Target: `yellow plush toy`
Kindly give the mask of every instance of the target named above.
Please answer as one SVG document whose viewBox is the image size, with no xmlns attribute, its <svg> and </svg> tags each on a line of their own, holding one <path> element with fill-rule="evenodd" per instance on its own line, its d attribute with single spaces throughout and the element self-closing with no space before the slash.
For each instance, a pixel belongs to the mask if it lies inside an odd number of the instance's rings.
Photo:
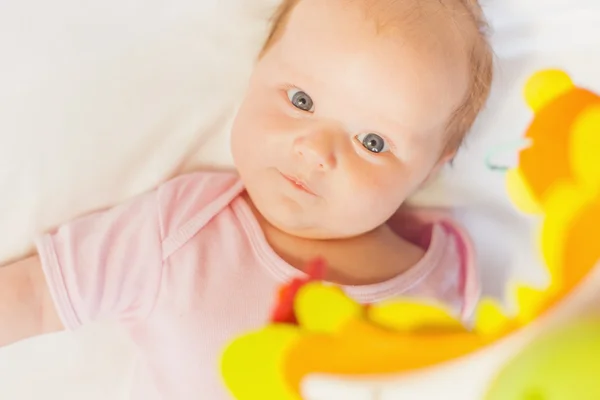
<svg viewBox="0 0 600 400">
<path fill-rule="evenodd" d="M 519 166 L 508 173 L 507 180 L 510 196 L 521 210 L 542 213 L 541 249 L 547 264 L 551 282 L 548 288 L 541 290 L 514 281 L 507 287 L 518 306 L 515 314 L 509 316 L 493 298 L 483 298 L 477 307 L 473 328 L 466 328 L 441 305 L 402 299 L 367 306 L 359 305 L 349 298 L 337 287 L 312 279 L 293 282 L 282 289 L 276 309 L 277 318 L 260 330 L 243 335 L 233 341 L 225 351 L 222 360 L 222 373 L 226 384 L 235 398 L 242 400 L 261 399 L 296 400 L 301 398 L 301 382 L 307 375 L 316 373 L 350 377 L 407 372 L 442 363 L 477 351 L 522 327 L 569 294 L 600 259 L 600 190 L 600 97 L 575 85 L 563 71 L 547 70 L 534 75 L 526 85 L 525 96 L 535 115 L 526 135 L 532 144 L 520 153 Z"/>
<path fill-rule="evenodd" d="M 598 260 L 599 250 L 597 239 L 600 235 L 600 133 L 600 96 L 586 89 L 575 86 L 567 74 L 559 70 L 545 70 L 534 75 L 525 86 L 525 97 L 535 116 L 525 136 L 532 142 L 529 147 L 520 152 L 518 166 L 507 173 L 508 192 L 516 206 L 526 212 L 542 212 L 546 217 L 542 225 L 541 246 L 545 261 L 554 276 L 554 289 L 568 290 L 578 283 L 585 274 Z"/>
</svg>

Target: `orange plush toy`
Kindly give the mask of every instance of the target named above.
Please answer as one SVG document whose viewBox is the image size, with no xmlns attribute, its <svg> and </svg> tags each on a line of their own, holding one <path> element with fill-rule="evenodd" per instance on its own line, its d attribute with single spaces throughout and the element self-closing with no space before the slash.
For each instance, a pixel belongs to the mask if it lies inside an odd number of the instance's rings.
<svg viewBox="0 0 600 400">
<path fill-rule="evenodd" d="M 530 142 L 530 146 L 520 152 L 518 166 L 507 173 L 508 192 L 515 205 L 526 213 L 543 213 L 546 217 L 542 227 L 541 244 L 543 255 L 548 266 L 561 281 L 560 285 L 563 291 L 571 288 L 579 282 L 585 274 L 598 259 L 600 252 L 597 240 L 600 235 L 600 118 L 600 96 L 586 89 L 576 86 L 565 72 L 558 70 L 544 70 L 534 75 L 527 83 L 525 89 L 525 99 L 535 114 L 525 136 Z M 558 273 L 564 264 L 570 267 Z"/>
<path fill-rule="evenodd" d="M 515 205 L 524 212 L 540 213 L 554 186 L 566 180 L 572 180 L 575 172 L 573 162 L 577 158 L 573 153 L 573 134 L 574 126 L 586 112 L 600 106 L 600 96 L 584 88 L 576 86 L 565 72 L 558 70 L 543 70 L 532 76 L 525 86 L 524 95 L 527 103 L 534 112 L 534 117 L 524 136 L 530 145 L 519 153 L 518 167 L 508 171 L 508 191 Z"/>
</svg>

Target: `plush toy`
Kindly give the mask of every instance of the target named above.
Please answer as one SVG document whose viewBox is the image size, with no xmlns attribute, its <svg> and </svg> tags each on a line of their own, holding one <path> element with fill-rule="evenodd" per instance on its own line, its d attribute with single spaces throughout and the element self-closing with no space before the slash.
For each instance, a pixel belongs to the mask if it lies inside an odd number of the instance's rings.
<svg viewBox="0 0 600 400">
<path fill-rule="evenodd" d="M 390 302 L 365 306 L 358 304 L 345 295 L 339 287 L 325 284 L 310 277 L 303 281 L 298 280 L 284 287 L 281 293 L 296 292 L 290 309 L 287 297 L 281 296 L 271 323 L 261 330 L 250 333 L 235 340 L 224 353 L 222 363 L 223 375 L 228 386 L 237 399 L 299 399 L 301 379 L 308 373 L 320 372 L 342 374 L 388 373 L 417 368 L 456 357 L 474 350 L 485 342 L 485 338 L 469 331 L 442 306 L 413 301 Z"/>
<path fill-rule="evenodd" d="M 535 114 L 525 136 L 532 141 L 530 146 L 519 153 L 519 165 L 507 173 L 507 184 L 509 195 L 518 208 L 526 212 L 540 212 L 546 216 L 542 226 L 541 247 L 545 262 L 554 275 L 553 290 L 570 290 L 598 260 L 600 254 L 597 239 L 600 235 L 600 124 L 600 97 L 589 90 L 575 86 L 567 74 L 558 70 L 544 70 L 534 75 L 525 86 L 525 98 Z"/>
<path fill-rule="evenodd" d="M 600 259 L 600 246 L 596 245 L 600 234 L 600 163 L 596 161 L 600 156 L 600 98 L 589 91 L 575 87 L 564 71 L 547 70 L 534 75 L 526 86 L 526 98 L 536 115 L 526 134 L 532 145 L 521 151 L 518 167 L 508 173 L 507 180 L 510 196 L 521 210 L 542 214 L 541 249 L 547 264 L 551 284 L 546 288 L 538 289 L 519 282 L 510 282 L 508 289 L 516 307 L 515 313 L 507 313 L 495 299 L 483 298 L 476 309 L 473 327 L 464 327 L 443 305 L 407 299 L 400 299 L 366 306 L 358 304 L 346 296 L 339 287 L 321 282 L 324 265 L 320 260 L 311 266 L 312 276 L 291 282 L 280 291 L 272 320 L 264 328 L 238 337 L 225 349 L 222 359 L 222 373 L 226 384 L 236 399 L 301 399 L 304 394 L 302 383 L 309 376 L 316 374 L 346 379 L 347 383 L 369 376 L 384 376 L 418 371 L 482 351 L 519 330 L 569 295 Z M 502 382 L 513 382 L 515 373 L 508 372 L 499 379 L 489 398 L 517 399 L 526 397 L 499 397 L 498 393 L 509 393 Z M 535 358 L 540 353 L 532 349 L 531 357 Z M 332 393 L 328 398 L 343 398 Z"/>
<path fill-rule="evenodd" d="M 586 89 L 576 86 L 565 72 L 558 70 L 543 70 L 533 75 L 525 85 L 524 96 L 527 103 L 534 113 L 534 117 L 524 136 L 529 145 L 520 151 L 518 166 L 507 173 L 508 192 L 515 205 L 524 212 L 543 213 L 543 209 L 555 187 L 565 181 L 573 180 L 574 176 L 588 174 L 590 169 L 598 171 L 598 164 L 589 165 L 591 152 L 597 156 L 597 150 L 592 148 L 587 152 L 577 149 L 576 143 L 581 144 L 594 138 L 587 133 L 574 133 L 575 126 L 581 124 L 582 118 L 589 118 L 585 115 L 600 106 L 600 96 Z M 594 122 L 590 122 L 593 129 Z"/>
</svg>

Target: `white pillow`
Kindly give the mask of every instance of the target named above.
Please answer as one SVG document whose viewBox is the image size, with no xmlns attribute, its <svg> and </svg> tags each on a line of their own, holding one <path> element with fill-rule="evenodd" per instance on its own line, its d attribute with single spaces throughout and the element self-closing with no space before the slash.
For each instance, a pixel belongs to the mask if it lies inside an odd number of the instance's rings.
<svg viewBox="0 0 600 400">
<path fill-rule="evenodd" d="M 230 165 L 227 142 L 227 125 L 266 32 L 268 18 L 277 0 L 182 0 L 175 2 L 132 0 L 105 0 L 89 1 L 67 0 L 1 0 L 0 8 L 0 264 L 28 252 L 35 234 L 90 210 L 110 205 L 148 189 L 170 176 L 204 162 L 221 165 Z M 0 350 L 0 398 L 18 400 L 48 398 L 100 400 L 126 398 L 134 351 L 127 340 L 109 326 L 88 326 L 76 334 L 62 333 L 33 339 Z M 210 151 L 199 151 L 205 140 L 211 140 Z"/>
<path fill-rule="evenodd" d="M 5 0 L 0 2 L 0 208 L 0 261 L 23 254 L 29 249 L 34 234 L 92 209 L 113 204 L 152 187 L 200 158 L 197 153 L 204 140 L 213 136 L 226 136 L 226 126 L 266 32 L 267 19 L 277 1 L 200 0 L 169 3 L 135 0 L 76 1 Z M 220 146 L 219 157 L 212 154 L 207 161 L 229 164 L 226 146 Z"/>
</svg>

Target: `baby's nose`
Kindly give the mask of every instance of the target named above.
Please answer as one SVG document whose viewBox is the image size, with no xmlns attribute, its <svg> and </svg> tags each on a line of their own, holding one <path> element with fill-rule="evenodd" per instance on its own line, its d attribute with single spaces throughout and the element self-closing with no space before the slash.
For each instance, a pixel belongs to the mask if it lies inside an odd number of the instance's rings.
<svg viewBox="0 0 600 400">
<path fill-rule="evenodd" d="M 326 171 L 335 168 L 337 162 L 334 150 L 333 138 L 329 138 L 327 134 L 321 133 L 297 138 L 294 143 L 294 153 L 304 161 L 315 168 Z"/>
</svg>

